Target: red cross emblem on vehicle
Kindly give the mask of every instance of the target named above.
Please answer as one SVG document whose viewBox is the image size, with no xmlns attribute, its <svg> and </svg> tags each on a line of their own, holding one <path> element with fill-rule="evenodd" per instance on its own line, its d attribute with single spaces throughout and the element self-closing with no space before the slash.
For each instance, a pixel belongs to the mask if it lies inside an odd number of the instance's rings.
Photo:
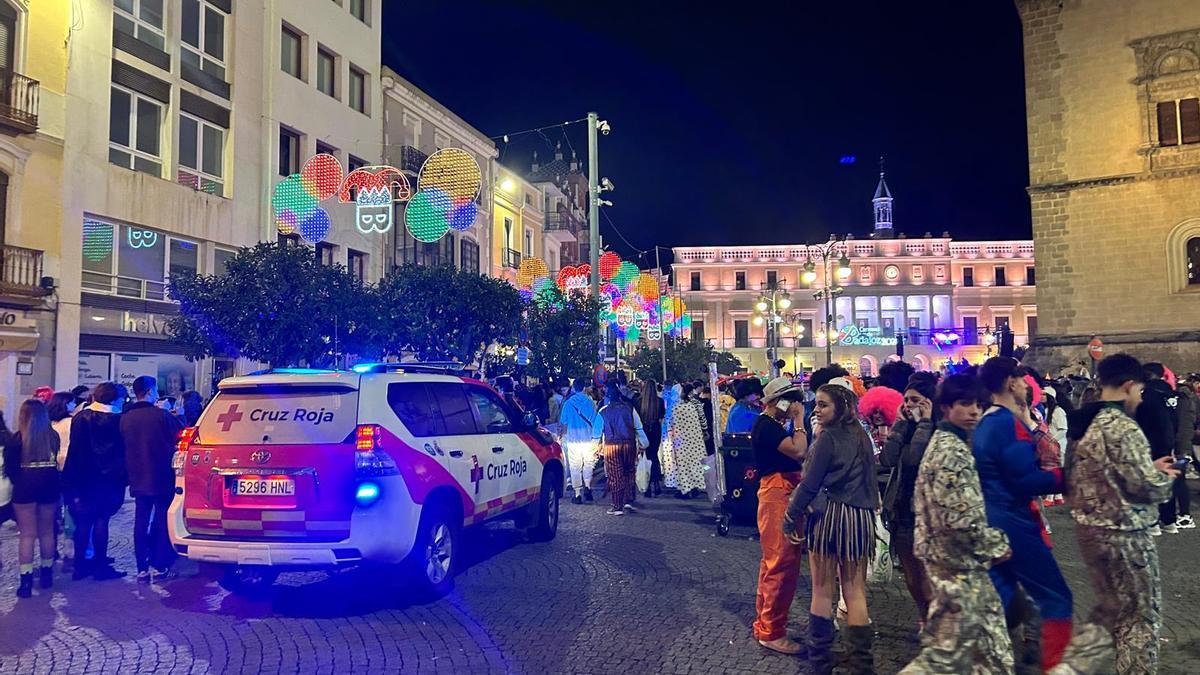
<svg viewBox="0 0 1200 675">
<path fill-rule="evenodd" d="M 217 423 L 222 426 L 222 432 L 228 432 L 234 423 L 241 421 L 244 417 L 244 414 L 238 410 L 238 404 L 231 404 L 228 410 L 217 417 Z"/>
<path fill-rule="evenodd" d="M 484 476 L 484 470 L 480 467 L 477 456 L 473 455 L 472 458 L 473 466 L 470 473 L 470 480 L 474 483 L 475 495 L 479 494 L 480 483 Z"/>
</svg>

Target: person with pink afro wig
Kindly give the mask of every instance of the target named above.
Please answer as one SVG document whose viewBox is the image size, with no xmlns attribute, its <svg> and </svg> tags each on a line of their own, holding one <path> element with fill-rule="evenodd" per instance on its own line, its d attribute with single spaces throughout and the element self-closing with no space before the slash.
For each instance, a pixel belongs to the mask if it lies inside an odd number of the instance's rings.
<svg viewBox="0 0 1200 675">
<path fill-rule="evenodd" d="M 859 400 L 858 407 L 861 418 L 868 423 L 871 430 L 871 434 L 876 443 L 876 447 L 883 447 L 891 428 L 895 424 L 900 406 L 903 404 L 904 398 L 900 392 L 885 386 L 876 386 L 866 390 Z"/>
</svg>

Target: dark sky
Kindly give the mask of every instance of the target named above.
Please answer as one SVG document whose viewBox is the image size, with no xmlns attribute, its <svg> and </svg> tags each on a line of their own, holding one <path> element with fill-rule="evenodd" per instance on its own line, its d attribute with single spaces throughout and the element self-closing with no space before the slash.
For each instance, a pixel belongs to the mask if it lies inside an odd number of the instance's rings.
<svg viewBox="0 0 1200 675">
<path fill-rule="evenodd" d="M 879 155 L 885 156 L 898 230 L 911 236 L 948 231 L 958 238 L 1022 238 L 1030 236 L 1022 55 L 1020 23 L 1012 0 L 901 0 L 722 4 L 721 11 L 697 11 L 701 3 L 658 0 L 651 2 L 422 0 L 388 0 L 384 6 L 383 61 L 485 133 L 495 135 L 577 119 L 593 109 L 610 122 L 613 133 L 600 139 L 600 171 L 617 185 L 601 227 L 606 242 L 627 257 L 634 252 L 612 229 L 615 225 L 633 246 L 791 243 L 822 240 L 831 232 L 869 235 Z M 534 149 L 544 158 L 565 134 L 584 160 L 587 138 L 582 124 L 513 138 L 500 149 L 503 164 L 526 170 Z"/>
</svg>

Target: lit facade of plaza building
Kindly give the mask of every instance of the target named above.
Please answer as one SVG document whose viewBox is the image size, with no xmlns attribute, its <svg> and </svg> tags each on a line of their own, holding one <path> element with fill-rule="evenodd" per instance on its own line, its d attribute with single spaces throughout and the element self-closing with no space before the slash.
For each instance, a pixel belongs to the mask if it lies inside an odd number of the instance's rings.
<svg viewBox="0 0 1200 675">
<path fill-rule="evenodd" d="M 876 228 L 870 238 L 804 244 L 757 246 L 675 247 L 673 271 L 674 291 L 686 302 L 694 337 L 708 341 L 718 350 L 733 352 L 751 372 L 769 372 L 768 347 L 773 343 L 787 373 L 808 370 L 826 365 L 825 292 L 829 288 L 833 360 L 862 375 L 876 374 L 880 365 L 897 357 L 897 337 L 902 338 L 904 359 L 920 369 L 940 369 L 950 359 L 975 363 L 999 352 L 1002 327 L 1012 332 L 1015 346 L 1026 345 L 1037 332 L 1033 243 L 1029 240 L 999 241 L 956 241 L 947 236 L 911 238 L 895 234 L 891 223 L 892 197 L 882 175 L 873 201 Z M 776 334 L 770 335 L 771 317 L 775 317 Z"/>
</svg>

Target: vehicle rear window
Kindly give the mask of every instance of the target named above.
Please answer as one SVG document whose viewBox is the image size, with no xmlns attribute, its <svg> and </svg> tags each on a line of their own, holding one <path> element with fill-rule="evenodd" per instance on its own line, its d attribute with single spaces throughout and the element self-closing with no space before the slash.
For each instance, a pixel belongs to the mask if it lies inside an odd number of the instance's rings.
<svg viewBox="0 0 1200 675">
<path fill-rule="evenodd" d="M 345 388 L 281 386 L 277 387 L 258 387 L 221 391 L 207 407 L 199 423 L 199 442 L 214 445 L 260 444 L 300 444 L 339 443 L 351 436 L 357 423 L 358 391 Z"/>
<path fill-rule="evenodd" d="M 428 387 L 440 410 L 445 429 L 445 435 L 462 435 L 479 433 L 471 406 L 467 398 L 464 385 L 453 383 L 430 383 Z"/>
<path fill-rule="evenodd" d="M 388 386 L 388 403 L 410 433 L 417 437 L 426 437 L 444 434 L 442 420 L 432 402 L 425 383 L 393 383 Z"/>
</svg>

